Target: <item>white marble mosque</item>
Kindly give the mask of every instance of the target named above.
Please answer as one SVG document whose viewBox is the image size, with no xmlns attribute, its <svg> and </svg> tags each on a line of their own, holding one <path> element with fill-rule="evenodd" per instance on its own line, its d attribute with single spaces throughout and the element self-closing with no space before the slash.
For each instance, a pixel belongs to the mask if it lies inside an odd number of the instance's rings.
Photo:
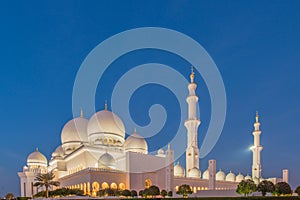
<svg viewBox="0 0 300 200">
<path fill-rule="evenodd" d="M 261 153 L 263 148 L 260 143 L 260 135 L 261 133 L 258 113 L 256 114 L 253 133 L 254 139 L 254 143 L 251 149 L 253 153 L 252 171 L 252 175 L 235 174 L 231 171 L 226 174 L 223 170 L 216 171 L 216 160 L 210 160 L 208 169 L 201 173 L 199 166 L 199 156 L 198 139 L 198 128 L 200 124 L 200 120 L 196 114 L 198 98 L 195 91 L 197 86 L 194 80 L 194 72 L 192 71 L 188 87 L 189 95 L 186 99 L 188 106 L 188 117 L 184 125 L 187 130 L 186 168 L 174 161 L 174 150 L 170 148 L 170 144 L 166 150 L 161 149 L 157 151 L 157 155 L 148 154 L 148 143 L 135 129 L 132 134 L 125 139 L 125 127 L 120 117 L 108 110 L 107 104 L 103 110 L 96 113 L 89 119 L 84 118 L 82 110 L 79 117 L 71 120 L 65 124 L 61 132 L 61 141 L 62 145 L 58 146 L 52 154 L 50 161 L 37 149 L 28 156 L 27 163 L 19 173 L 21 189 L 21 196 L 31 197 L 38 192 L 38 188 L 34 187 L 35 177 L 40 173 L 45 173 L 52 170 L 55 174 L 57 180 L 61 183 L 60 187 L 77 188 L 83 190 L 85 194 L 95 196 L 100 189 L 109 188 L 129 189 L 138 191 L 152 185 L 156 185 L 161 189 L 175 192 L 181 184 L 189 184 L 195 193 L 205 190 L 218 191 L 235 190 L 239 182 L 246 179 L 252 179 L 257 183 L 266 179 L 275 183 L 281 181 L 288 182 L 288 170 L 283 170 L 283 178 L 262 178 Z"/>
</svg>

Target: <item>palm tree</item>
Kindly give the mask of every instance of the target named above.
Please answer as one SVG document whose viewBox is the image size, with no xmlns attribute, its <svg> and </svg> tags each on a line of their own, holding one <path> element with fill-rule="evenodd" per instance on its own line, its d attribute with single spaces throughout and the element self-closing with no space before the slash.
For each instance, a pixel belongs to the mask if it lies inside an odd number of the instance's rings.
<svg viewBox="0 0 300 200">
<path fill-rule="evenodd" d="M 36 187 L 42 187 L 44 186 L 46 190 L 46 198 L 50 197 L 49 196 L 49 187 L 53 185 L 54 186 L 58 186 L 61 184 L 57 181 L 53 181 L 53 180 L 55 177 L 55 176 L 52 171 L 49 172 L 44 174 L 40 174 L 36 176 L 35 181 L 36 181 L 34 185 Z"/>
</svg>

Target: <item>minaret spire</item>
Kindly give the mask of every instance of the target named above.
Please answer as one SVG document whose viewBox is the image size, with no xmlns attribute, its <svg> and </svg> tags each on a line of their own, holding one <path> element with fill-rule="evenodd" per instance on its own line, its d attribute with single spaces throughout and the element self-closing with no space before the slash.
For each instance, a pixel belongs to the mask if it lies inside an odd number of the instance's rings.
<svg viewBox="0 0 300 200">
<path fill-rule="evenodd" d="M 254 137 L 254 144 L 251 148 L 251 149 L 253 153 L 252 173 L 252 175 L 253 180 L 258 180 L 262 178 L 261 172 L 262 174 L 261 157 L 261 152 L 263 148 L 260 143 L 260 136 L 261 134 L 260 125 L 258 111 L 256 113 L 254 127 L 253 135 Z"/>
<path fill-rule="evenodd" d="M 189 171 L 193 168 L 198 168 L 199 170 L 199 158 L 198 137 L 198 126 L 200 125 L 200 121 L 197 117 L 197 112 L 196 114 L 197 108 L 198 98 L 195 91 L 196 91 L 197 85 L 194 81 L 194 69 L 192 66 L 191 70 L 190 79 L 191 83 L 188 85 L 189 95 L 186 99 L 186 100 L 188 104 L 188 118 L 185 122 L 185 126 L 187 130 L 187 136 L 188 142 L 187 140 L 186 159 L 186 173 L 188 178 L 189 176 Z"/>
<path fill-rule="evenodd" d="M 105 107 L 104 105 L 106 111 L 107 110 L 108 110 L 107 100 L 105 100 Z"/>
<path fill-rule="evenodd" d="M 194 83 L 194 76 L 195 78 L 194 68 L 192 65 L 191 68 L 190 81 L 192 83 Z"/>
<path fill-rule="evenodd" d="M 80 108 L 80 117 L 83 118 L 83 110 L 84 109 Z"/>
</svg>

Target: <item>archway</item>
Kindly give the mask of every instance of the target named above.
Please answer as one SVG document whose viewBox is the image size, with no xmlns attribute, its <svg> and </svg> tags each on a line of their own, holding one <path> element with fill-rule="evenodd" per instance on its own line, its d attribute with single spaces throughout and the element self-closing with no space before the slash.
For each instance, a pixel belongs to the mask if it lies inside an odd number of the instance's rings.
<svg viewBox="0 0 300 200">
<path fill-rule="evenodd" d="M 104 182 L 103 182 L 101 186 L 102 186 L 102 189 L 106 189 L 109 188 L 109 187 L 108 183 Z"/>
<path fill-rule="evenodd" d="M 99 183 L 95 181 L 95 182 L 92 183 L 92 196 L 96 196 L 98 191 L 99 191 L 100 187 Z"/>
<path fill-rule="evenodd" d="M 112 184 L 111 182 L 110 188 L 113 189 L 117 189 L 117 184 L 113 182 Z"/>
<path fill-rule="evenodd" d="M 124 183 L 120 183 L 119 186 L 120 191 L 121 190 L 125 190 L 125 188 L 126 188 Z"/>
</svg>

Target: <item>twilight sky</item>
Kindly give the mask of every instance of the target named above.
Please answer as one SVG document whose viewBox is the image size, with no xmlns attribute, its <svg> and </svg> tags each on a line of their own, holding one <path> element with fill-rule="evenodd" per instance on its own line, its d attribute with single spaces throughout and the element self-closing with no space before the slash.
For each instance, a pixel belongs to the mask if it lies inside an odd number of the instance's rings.
<svg viewBox="0 0 300 200">
<path fill-rule="evenodd" d="M 0 103 L 1 138 L 0 153 L 0 197 L 9 192 L 19 195 L 19 179 L 17 174 L 26 163 L 27 156 L 37 147 L 50 159 L 52 151 L 60 144 L 60 133 L 64 124 L 72 118 L 72 89 L 77 72 L 86 56 L 101 42 L 113 35 L 126 30 L 142 27 L 162 27 L 172 29 L 188 35 L 202 45 L 210 55 L 218 67 L 224 82 L 227 98 L 227 114 L 224 129 L 215 147 L 200 163 L 202 173 L 207 167 L 207 160 L 217 159 L 217 168 L 221 168 L 227 173 L 230 169 L 235 173 L 251 174 L 252 155 L 249 149 L 253 140 L 252 134 L 255 111 L 259 110 L 262 131 L 261 142 L 264 148 L 262 154 L 263 177 L 281 177 L 281 170 L 287 167 L 290 171 L 290 182 L 293 188 L 300 184 L 300 161 L 298 157 L 299 151 L 300 77 L 300 23 L 300 2 L 296 0 L 266 1 L 254 1 L 105 1 L 49 1 L 23 2 L 1 1 L 0 6 L 0 41 L 1 46 L 0 53 Z M 178 121 L 181 115 L 176 98 L 167 88 L 156 84 L 149 84 L 141 87 L 135 92 L 130 100 L 130 113 L 135 122 L 141 126 L 149 124 L 148 110 L 151 105 L 160 104 L 165 107 L 168 119 L 163 130 L 155 137 L 148 139 L 150 150 L 166 145 L 178 128 Z M 105 72 L 98 87 L 95 98 L 96 110 L 103 109 L 104 100 L 109 100 L 115 83 L 124 73 L 138 65 L 149 63 L 160 63 L 170 66 L 187 78 L 190 70 L 190 63 L 171 53 L 150 49 L 129 52 L 115 61 Z M 199 139 L 201 143 L 207 130 L 211 113 L 211 104 L 207 87 L 200 74 L 196 73 L 197 91 L 201 113 L 201 124 L 199 128 Z M 184 164 L 184 157 L 180 157 L 180 162 Z M 132 130 L 126 130 L 130 135 Z"/>
</svg>

